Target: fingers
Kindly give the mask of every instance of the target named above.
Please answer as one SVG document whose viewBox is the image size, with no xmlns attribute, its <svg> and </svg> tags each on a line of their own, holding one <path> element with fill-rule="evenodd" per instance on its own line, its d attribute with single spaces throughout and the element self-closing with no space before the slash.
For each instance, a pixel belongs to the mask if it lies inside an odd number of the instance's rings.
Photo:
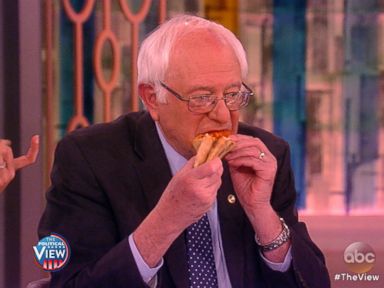
<svg viewBox="0 0 384 288">
<path fill-rule="evenodd" d="M 39 151 L 39 135 L 34 135 L 31 139 L 30 146 L 26 154 L 17 158 L 14 158 L 12 150 L 10 146 L 11 145 L 11 141 L 4 139 L 0 139 L 0 165 L 1 163 L 0 172 L 0 192 L 2 192 L 15 176 L 15 171 L 22 168 L 27 166 L 35 162 Z"/>
<path fill-rule="evenodd" d="M 0 145 L 12 146 L 11 145 L 11 141 L 7 139 L 0 139 Z"/>
<path fill-rule="evenodd" d="M 12 150 L 8 145 L 5 150 L 3 150 L 2 158 L 3 160 L 1 161 L 6 163 L 6 170 L 14 172 L 13 154 Z"/>
<path fill-rule="evenodd" d="M 253 137 L 244 135 L 234 135 L 230 137 L 235 143 L 235 148 L 224 158 L 228 161 L 242 156 L 247 156 L 255 160 L 265 162 L 272 162 L 276 161 L 274 156 L 269 150 L 263 142 L 258 138 Z"/>
<path fill-rule="evenodd" d="M 166 214 L 171 213 L 171 220 L 180 224 L 183 229 L 192 223 L 197 221 L 200 217 L 210 209 L 216 198 L 218 189 L 221 185 L 221 177 L 223 170 L 221 159 L 216 158 L 201 165 L 193 169 L 193 165 L 196 157 L 192 157 L 180 171 L 175 174 L 162 195 L 158 206 L 160 210 L 167 211 Z"/>
<path fill-rule="evenodd" d="M 236 159 L 240 157 L 247 157 L 253 161 L 263 164 L 273 163 L 276 162 L 274 155 L 269 152 L 266 151 L 261 149 L 257 146 L 251 147 L 253 146 L 249 146 L 232 152 L 225 157 L 226 160 L 229 161 Z"/>
<path fill-rule="evenodd" d="M 203 179 L 206 186 L 206 188 L 214 188 L 214 190 L 218 190 L 221 185 L 221 177 L 223 173 L 223 165 L 221 160 L 217 157 L 203 164 L 201 168 L 198 172 L 197 177 L 200 177 L 200 179 Z"/>
<path fill-rule="evenodd" d="M 198 167 L 194 167 L 191 171 L 191 176 L 195 176 L 197 179 L 210 178 L 215 176 L 216 174 L 216 177 L 221 177 L 221 176 L 223 172 L 223 166 L 221 160 L 217 157 L 215 157 L 215 158 L 209 161 L 204 163 Z"/>
<path fill-rule="evenodd" d="M 30 165 L 34 163 L 36 160 L 38 155 L 39 149 L 39 135 L 34 135 L 31 139 L 30 147 L 25 155 L 15 158 L 13 162 L 14 164 L 15 170 L 17 170 Z"/>
<path fill-rule="evenodd" d="M 2 170 L 6 170 L 10 168 L 13 168 L 13 155 L 12 150 L 10 146 L 11 141 L 4 139 L 0 139 L 0 163 L 1 163 L 3 168 L 0 169 Z"/>
<path fill-rule="evenodd" d="M 209 194 L 213 191 L 217 191 L 221 184 L 221 178 L 223 171 L 223 167 L 222 163 L 220 159 L 216 157 L 216 158 L 201 165 L 193 169 L 193 167 L 195 160 L 193 156 L 183 168 L 180 172 L 178 176 L 182 179 L 184 179 L 183 182 L 184 187 L 188 187 L 191 188 L 191 191 L 198 190 L 197 194 L 205 194 L 204 190 L 205 191 L 212 191 L 207 193 Z"/>
<path fill-rule="evenodd" d="M 269 154 L 271 154 L 269 150 L 263 142 L 258 138 L 245 135 L 242 135 L 238 134 L 236 135 L 232 135 L 230 136 L 233 141 L 234 141 L 236 145 L 234 150 L 240 150 L 246 147 L 256 147 L 260 149 L 258 150 L 265 152 Z"/>
<path fill-rule="evenodd" d="M 193 158 L 189 161 L 192 163 L 187 165 L 192 168 L 185 172 L 188 179 L 186 185 L 190 185 L 191 187 L 196 188 L 202 192 L 207 190 L 214 191 L 218 190 L 221 184 L 221 178 L 223 171 L 223 167 L 222 162 L 218 157 L 201 165 L 197 167 L 193 168 L 194 162 Z"/>
<path fill-rule="evenodd" d="M 253 137 L 244 135 L 234 135 L 230 137 L 235 143 L 235 148 L 225 157 L 230 167 L 237 169 L 241 169 L 237 171 L 247 171 L 241 168 L 245 168 L 253 170 L 256 175 L 264 180 L 273 179 L 277 170 L 277 162 L 274 156 L 268 149 L 262 141 L 258 138 Z"/>
<path fill-rule="evenodd" d="M 277 167 L 274 162 L 263 163 L 263 162 L 255 160 L 256 159 L 246 156 L 241 156 L 228 161 L 230 168 L 237 169 L 244 172 L 248 170 L 244 170 L 246 169 L 252 169 L 247 171 L 249 172 L 254 171 L 256 175 L 265 180 L 269 179 L 274 178 Z"/>
<path fill-rule="evenodd" d="M 0 140 L 0 164 L 2 164 L 1 168 L 0 169 L 0 192 L 2 192 L 13 178 L 14 178 L 15 174 L 15 172 L 13 162 L 13 155 L 12 150 L 9 146 L 10 142 L 9 140 Z"/>
</svg>

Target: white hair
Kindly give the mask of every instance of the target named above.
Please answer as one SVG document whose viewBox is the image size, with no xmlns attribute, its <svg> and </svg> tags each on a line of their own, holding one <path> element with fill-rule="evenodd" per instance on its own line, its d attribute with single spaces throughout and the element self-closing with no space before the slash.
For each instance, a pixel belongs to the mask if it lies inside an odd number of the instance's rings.
<svg viewBox="0 0 384 288">
<path fill-rule="evenodd" d="M 205 19 L 200 17 L 189 15 L 179 15 L 160 25 L 142 42 L 138 56 L 138 84 L 149 84 L 153 85 L 157 94 L 157 98 L 159 102 L 166 102 L 165 96 L 165 92 L 160 89 L 160 81 L 164 80 L 169 64 L 170 53 L 177 40 L 184 35 L 199 29 L 207 29 L 215 34 L 220 39 L 229 46 L 232 47 L 240 65 L 243 80 L 247 76 L 248 66 L 244 49 L 241 43 L 232 32 L 223 26 L 214 22 Z"/>
</svg>

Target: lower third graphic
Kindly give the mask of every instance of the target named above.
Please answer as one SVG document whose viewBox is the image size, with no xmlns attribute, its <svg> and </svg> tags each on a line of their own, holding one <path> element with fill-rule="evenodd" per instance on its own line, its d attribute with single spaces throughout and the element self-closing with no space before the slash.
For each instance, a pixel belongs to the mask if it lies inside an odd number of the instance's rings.
<svg viewBox="0 0 384 288">
<path fill-rule="evenodd" d="M 57 271 L 61 269 L 68 263 L 70 256 L 70 248 L 66 240 L 61 236 L 57 234 L 52 234 L 40 240 L 36 246 L 33 246 L 36 262 L 38 266 L 46 271 L 53 272 Z"/>
</svg>

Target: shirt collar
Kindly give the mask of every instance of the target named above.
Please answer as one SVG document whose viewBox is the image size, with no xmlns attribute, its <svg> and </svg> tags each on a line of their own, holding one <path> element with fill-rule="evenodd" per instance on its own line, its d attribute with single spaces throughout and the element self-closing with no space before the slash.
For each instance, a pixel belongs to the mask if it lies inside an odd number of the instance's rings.
<svg viewBox="0 0 384 288">
<path fill-rule="evenodd" d="M 160 126 L 157 122 L 155 122 L 156 128 L 163 147 L 168 161 L 171 169 L 172 175 L 174 175 L 185 165 L 188 160 L 185 158 L 180 154 L 167 142 L 166 138 L 165 138 Z"/>
</svg>

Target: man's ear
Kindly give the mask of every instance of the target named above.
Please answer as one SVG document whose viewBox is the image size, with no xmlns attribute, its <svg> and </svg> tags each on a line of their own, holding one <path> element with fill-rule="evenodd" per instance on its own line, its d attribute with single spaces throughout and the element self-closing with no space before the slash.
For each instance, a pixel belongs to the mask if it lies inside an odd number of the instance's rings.
<svg viewBox="0 0 384 288">
<path fill-rule="evenodd" d="M 153 86 L 148 84 L 139 84 L 138 88 L 139 92 L 139 94 L 147 109 L 151 116 L 154 121 L 158 121 L 158 104 L 155 90 Z"/>
</svg>

